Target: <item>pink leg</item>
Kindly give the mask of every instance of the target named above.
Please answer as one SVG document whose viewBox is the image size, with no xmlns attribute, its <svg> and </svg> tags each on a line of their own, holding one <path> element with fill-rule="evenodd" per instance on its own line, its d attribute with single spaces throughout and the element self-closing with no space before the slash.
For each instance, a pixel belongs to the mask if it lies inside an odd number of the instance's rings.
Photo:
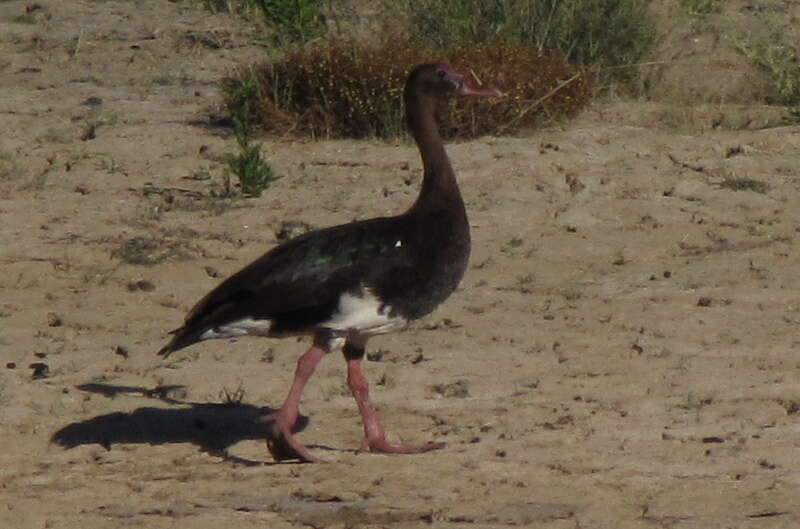
<svg viewBox="0 0 800 529">
<path fill-rule="evenodd" d="M 365 435 L 359 450 L 368 452 L 408 454 L 426 452 L 444 447 L 444 443 L 428 443 L 421 446 L 388 442 L 385 437 L 385 431 L 369 399 L 369 388 L 368 383 L 361 371 L 361 357 L 353 357 L 347 350 L 345 345 L 347 367 L 348 385 L 358 406 L 364 426 Z"/>
<path fill-rule="evenodd" d="M 300 401 L 304 387 L 321 359 L 328 351 L 327 347 L 323 347 L 315 339 L 315 344 L 298 359 L 294 379 L 289 393 L 281 407 L 276 411 L 261 418 L 264 422 L 272 421 L 272 437 L 266 441 L 269 449 L 275 460 L 299 459 L 305 462 L 315 462 L 320 461 L 311 455 L 303 444 L 295 439 L 292 430 L 298 418 Z"/>
</svg>

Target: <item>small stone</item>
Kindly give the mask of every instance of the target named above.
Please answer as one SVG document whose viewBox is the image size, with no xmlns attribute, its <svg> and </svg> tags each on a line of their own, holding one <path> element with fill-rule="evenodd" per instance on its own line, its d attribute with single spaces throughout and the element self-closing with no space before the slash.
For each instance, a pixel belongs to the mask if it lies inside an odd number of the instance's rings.
<svg viewBox="0 0 800 529">
<path fill-rule="evenodd" d="M 697 305 L 701 307 L 710 307 L 712 304 L 712 299 L 708 297 L 703 296 L 698 299 Z"/>
<path fill-rule="evenodd" d="M 386 351 L 382 350 L 379 350 L 375 351 L 366 353 L 366 359 L 369 361 L 376 362 L 380 362 L 382 359 Z"/>
<path fill-rule="evenodd" d="M 132 281 L 127 284 L 128 290 L 132 292 L 139 290 L 145 292 L 151 292 L 155 290 L 155 285 L 149 281 L 143 279 L 139 279 L 141 280 Z"/>
<path fill-rule="evenodd" d="M 280 222 L 275 231 L 275 236 L 278 241 L 283 241 L 291 239 L 309 232 L 315 229 L 310 224 L 300 221 L 285 220 Z"/>
<path fill-rule="evenodd" d="M 44 363 L 39 362 L 28 365 L 33 370 L 32 377 L 33 380 L 45 378 L 49 377 L 50 373 L 49 370 L 49 366 Z"/>
<path fill-rule="evenodd" d="M 63 322 L 59 316 L 53 312 L 49 312 L 47 315 L 47 323 L 49 327 L 60 327 Z"/>
<path fill-rule="evenodd" d="M 469 398 L 468 381 L 462 379 L 448 384 L 440 384 L 434 385 L 433 390 L 436 393 L 448 398 Z"/>
<path fill-rule="evenodd" d="M 758 462 L 759 466 L 766 469 L 773 470 L 777 468 L 777 465 L 768 461 L 768 460 L 761 458 Z"/>
</svg>

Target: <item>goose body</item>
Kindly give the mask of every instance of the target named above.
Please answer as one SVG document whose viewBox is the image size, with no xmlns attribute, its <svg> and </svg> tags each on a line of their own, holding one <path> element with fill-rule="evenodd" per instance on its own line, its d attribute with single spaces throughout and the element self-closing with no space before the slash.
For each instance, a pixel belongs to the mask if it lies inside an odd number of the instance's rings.
<svg viewBox="0 0 800 529">
<path fill-rule="evenodd" d="M 299 334 L 312 334 L 320 328 L 329 329 L 335 337 L 353 330 L 369 335 L 387 333 L 431 312 L 452 293 L 463 275 L 469 255 L 470 243 L 466 218 L 446 220 L 445 212 L 419 213 L 413 209 L 402 216 L 366 220 L 315 231 L 290 240 L 270 251 L 226 280 L 206 296 L 192 309 L 184 325 L 160 354 L 165 355 L 201 340 L 251 334 L 276 337 Z M 431 223 L 436 228 L 428 230 L 418 229 Z"/>
<path fill-rule="evenodd" d="M 361 448 L 366 451 L 411 453 L 439 448 L 438 443 L 416 446 L 389 443 L 368 398 L 368 387 L 359 367 L 368 337 L 402 328 L 407 322 L 429 314 L 455 290 L 465 272 L 470 252 L 469 226 L 464 205 L 435 120 L 437 106 L 450 94 L 481 97 L 499 95 L 496 90 L 474 84 L 443 64 L 427 64 L 416 67 L 409 75 L 404 92 L 408 125 L 420 150 L 424 168 L 423 183 L 419 196 L 409 210 L 399 216 L 376 218 L 310 232 L 280 244 L 220 284 L 196 304 L 170 342 L 158 352 L 163 356 L 202 340 L 249 335 L 269 337 L 313 335 L 313 346 L 299 359 L 292 390 L 280 410 L 263 419 L 272 423 L 273 438 L 268 443 L 275 459 L 316 460 L 291 433 L 298 416 L 301 391 L 322 356 L 341 345 L 348 365 L 348 383 L 362 415 L 366 435 Z"/>
</svg>

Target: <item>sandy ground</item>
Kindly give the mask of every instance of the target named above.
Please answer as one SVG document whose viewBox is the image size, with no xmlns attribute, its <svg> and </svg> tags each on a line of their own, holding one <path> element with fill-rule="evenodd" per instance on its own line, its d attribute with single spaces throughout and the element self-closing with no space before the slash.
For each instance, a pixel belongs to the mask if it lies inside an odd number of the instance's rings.
<svg viewBox="0 0 800 529">
<path fill-rule="evenodd" d="M 272 464 L 254 416 L 281 403 L 304 342 L 250 339 L 200 344 L 163 361 L 154 355 L 194 302 L 219 281 L 274 245 L 283 222 L 302 221 L 317 227 L 402 211 L 415 197 L 421 169 L 413 144 L 360 141 L 300 142 L 266 138 L 270 162 L 284 177 L 259 199 L 233 201 L 205 198 L 221 180 L 221 157 L 236 145 L 224 130 L 203 126 L 226 72 L 260 55 L 233 19 L 162 1 L 122 2 L 63 0 L 32 10 L 33 25 L 13 21 L 29 2 L 0 2 L 0 388 L 0 526 L 7 528 L 210 527 L 328 527 L 773 528 L 800 527 L 800 339 L 800 254 L 793 244 L 800 226 L 800 127 L 779 127 L 680 134 L 660 124 L 658 108 L 634 103 L 600 103 L 569 124 L 515 138 L 490 138 L 449 146 L 473 223 L 474 255 L 462 286 L 442 308 L 407 331 L 372 340 L 366 368 L 377 404 L 394 439 L 447 442 L 446 449 L 425 455 L 392 457 L 354 453 L 362 428 L 338 357 L 325 359 L 305 394 L 303 439 L 329 465 Z M 719 184 L 738 177 L 765 183 L 767 190 L 732 190 Z M 143 264 L 127 264 L 123 258 L 138 247 Z"/>
</svg>

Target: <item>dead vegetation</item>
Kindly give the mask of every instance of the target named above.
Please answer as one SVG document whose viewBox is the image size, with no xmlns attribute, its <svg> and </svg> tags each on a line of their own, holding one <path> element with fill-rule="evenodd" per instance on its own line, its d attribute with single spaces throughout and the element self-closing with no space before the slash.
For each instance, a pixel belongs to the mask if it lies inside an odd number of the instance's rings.
<svg viewBox="0 0 800 529">
<path fill-rule="evenodd" d="M 507 96 L 490 104 L 458 101 L 453 103 L 443 131 L 450 138 L 465 138 L 512 132 L 575 114 L 590 101 L 592 84 L 588 72 L 569 65 L 562 56 L 502 40 L 480 45 L 466 45 L 435 51 L 423 48 L 406 37 L 396 36 L 377 44 L 341 39 L 290 52 L 281 60 L 260 65 L 229 81 L 227 104 L 233 114 L 239 111 L 242 100 L 236 93 L 254 81 L 262 98 L 254 100 L 256 120 L 259 126 L 270 133 L 303 135 L 320 138 L 395 137 L 403 132 L 402 86 L 407 72 L 416 64 L 438 58 L 503 90 Z"/>
</svg>

